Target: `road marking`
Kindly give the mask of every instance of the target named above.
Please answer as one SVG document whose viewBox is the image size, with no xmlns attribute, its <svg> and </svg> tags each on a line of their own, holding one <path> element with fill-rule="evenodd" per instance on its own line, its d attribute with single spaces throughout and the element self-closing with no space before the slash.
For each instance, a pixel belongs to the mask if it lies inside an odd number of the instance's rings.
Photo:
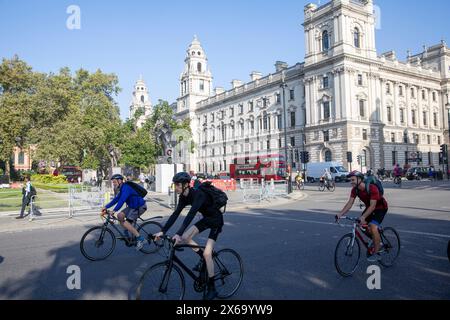
<svg viewBox="0 0 450 320">
<path fill-rule="evenodd" d="M 336 223 L 332 222 L 325 222 L 310 220 L 297 219 L 280 217 L 255 216 L 257 217 L 254 218 L 259 218 L 277 220 L 291 221 L 298 222 L 309 223 L 313 224 L 330 225 L 336 226 Z M 405 233 L 424 236 L 429 236 L 450 239 L 450 235 L 439 234 L 433 233 L 414 231 L 405 230 L 401 229 L 395 229 L 400 233 Z M 244 214 L 232 214 L 234 215 L 247 216 Z M 343 227 L 350 227 L 350 225 L 340 225 Z"/>
</svg>

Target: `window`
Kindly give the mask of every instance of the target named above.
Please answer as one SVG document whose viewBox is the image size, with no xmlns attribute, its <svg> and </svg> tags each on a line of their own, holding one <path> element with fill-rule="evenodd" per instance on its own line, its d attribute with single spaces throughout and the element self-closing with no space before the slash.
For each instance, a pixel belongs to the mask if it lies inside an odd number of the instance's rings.
<svg viewBox="0 0 450 320">
<path fill-rule="evenodd" d="M 425 100 L 426 98 L 426 91 L 424 90 L 422 90 L 422 100 Z"/>
<path fill-rule="evenodd" d="M 323 79 L 322 83 L 323 87 L 324 88 L 328 88 L 329 86 L 329 78 L 328 76 L 324 76 Z"/>
<path fill-rule="evenodd" d="M 295 93 L 293 89 L 291 89 L 290 92 L 290 100 L 295 100 Z"/>
<path fill-rule="evenodd" d="M 436 102 L 437 99 L 436 98 L 437 94 L 436 96 L 436 92 L 433 92 L 432 95 L 433 102 Z"/>
<path fill-rule="evenodd" d="M 416 125 L 416 111 L 414 110 L 412 110 L 412 115 L 411 113 L 412 117 L 412 124 L 415 125 Z"/>
<path fill-rule="evenodd" d="M 403 96 L 403 86 L 399 86 L 399 95 L 402 96 Z"/>
<path fill-rule="evenodd" d="M 145 102 L 145 98 L 143 94 L 141 97 L 141 102 L 144 103 Z"/>
<path fill-rule="evenodd" d="M 198 72 L 202 72 L 202 65 L 203 64 L 199 63 L 197 65 L 197 70 Z"/>
<path fill-rule="evenodd" d="M 281 114 L 278 114 L 277 117 L 277 121 L 278 129 L 282 129 L 282 118 Z"/>
<path fill-rule="evenodd" d="M 264 115 L 263 120 L 263 129 L 266 130 L 268 129 L 268 116 L 266 115 Z"/>
<path fill-rule="evenodd" d="M 267 98 L 263 98 L 263 107 L 267 107 L 268 105 L 268 99 Z"/>
<path fill-rule="evenodd" d="M 388 122 L 392 122 L 392 107 L 387 107 L 387 120 Z"/>
<path fill-rule="evenodd" d="M 296 125 L 295 112 L 291 112 L 290 114 L 291 120 L 291 127 L 295 127 Z"/>
<path fill-rule="evenodd" d="M 358 85 L 361 86 L 363 85 L 363 78 L 362 74 L 358 74 Z"/>
<path fill-rule="evenodd" d="M 391 142 L 394 143 L 395 143 L 395 133 L 391 133 Z"/>
<path fill-rule="evenodd" d="M 394 167 L 397 163 L 397 153 L 396 151 L 392 151 L 392 164 Z"/>
<path fill-rule="evenodd" d="M 200 91 L 204 91 L 204 80 L 200 80 Z"/>
<path fill-rule="evenodd" d="M 414 88 L 411 88 L 411 98 L 415 98 L 415 92 Z"/>
<path fill-rule="evenodd" d="M 322 51 L 328 51 L 329 49 L 329 36 L 328 31 L 324 31 L 322 34 Z"/>
<path fill-rule="evenodd" d="M 324 120 L 329 120 L 330 118 L 330 104 L 329 102 L 325 102 L 323 103 L 324 113 L 324 117 L 323 115 Z"/>
<path fill-rule="evenodd" d="M 249 112 L 253 112 L 254 108 L 253 110 L 254 103 L 253 105 L 253 101 L 251 101 L 248 103 L 249 111 Z"/>
<path fill-rule="evenodd" d="M 215 120 L 215 116 L 213 112 L 211 115 L 211 122 L 214 122 Z"/>
<path fill-rule="evenodd" d="M 403 123 L 404 123 L 404 109 L 400 109 L 400 122 Z"/>
<path fill-rule="evenodd" d="M 441 145 L 441 137 L 439 136 L 437 137 L 438 145 Z"/>
<path fill-rule="evenodd" d="M 391 94 L 391 88 L 390 83 L 387 83 L 386 86 L 386 94 Z"/>
<path fill-rule="evenodd" d="M 293 147 L 295 147 L 295 137 L 290 137 L 290 145 Z"/>
<path fill-rule="evenodd" d="M 437 113 L 433 113 L 433 123 L 436 128 L 438 125 L 437 117 Z"/>
<path fill-rule="evenodd" d="M 282 94 L 278 93 L 276 95 L 276 103 L 279 104 L 281 103 L 281 95 Z"/>
<path fill-rule="evenodd" d="M 368 138 L 368 134 L 367 129 L 364 129 L 362 130 L 363 140 L 367 140 Z"/>
<path fill-rule="evenodd" d="M 427 112 L 424 111 L 423 114 L 423 125 L 426 126 L 427 124 Z"/>
<path fill-rule="evenodd" d="M 325 153 L 325 162 L 331 162 L 332 160 L 332 154 L 330 150 L 327 150 Z"/>
<path fill-rule="evenodd" d="M 327 131 L 323 131 L 324 139 L 325 142 L 328 142 L 330 140 L 329 135 L 329 130 L 325 130 Z"/>
<path fill-rule="evenodd" d="M 403 143 L 408 143 L 408 134 L 405 132 L 404 131 L 403 138 Z"/>
<path fill-rule="evenodd" d="M 20 152 L 18 156 L 18 163 L 19 165 L 23 165 L 24 163 L 24 152 Z"/>
<path fill-rule="evenodd" d="M 429 144 L 430 146 L 431 142 L 431 136 L 429 135 L 427 135 L 427 144 Z"/>
<path fill-rule="evenodd" d="M 356 48 L 360 48 L 361 47 L 360 38 L 360 32 L 358 28 L 355 28 L 354 31 L 354 45 Z"/>
<path fill-rule="evenodd" d="M 364 100 L 360 100 L 359 103 L 360 115 L 361 117 L 365 117 L 365 107 Z"/>
<path fill-rule="evenodd" d="M 230 110 L 230 116 L 233 117 L 234 117 L 234 107 L 231 107 Z"/>
<path fill-rule="evenodd" d="M 243 110 L 243 104 L 239 104 L 239 114 L 242 115 L 244 111 Z"/>
</svg>

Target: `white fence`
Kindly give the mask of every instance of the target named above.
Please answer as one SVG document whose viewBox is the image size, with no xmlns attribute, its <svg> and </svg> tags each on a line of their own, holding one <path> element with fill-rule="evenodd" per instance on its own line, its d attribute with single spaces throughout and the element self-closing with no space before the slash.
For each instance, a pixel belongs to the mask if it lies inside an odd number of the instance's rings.
<svg viewBox="0 0 450 320">
<path fill-rule="evenodd" d="M 240 180 L 240 186 L 243 191 L 243 203 L 256 202 L 260 202 L 264 200 L 274 199 L 278 197 L 283 197 L 287 196 L 288 192 L 287 181 L 273 181 L 275 180 L 267 181 L 263 181 L 259 184 L 257 180 L 250 181 L 246 180 Z"/>
</svg>

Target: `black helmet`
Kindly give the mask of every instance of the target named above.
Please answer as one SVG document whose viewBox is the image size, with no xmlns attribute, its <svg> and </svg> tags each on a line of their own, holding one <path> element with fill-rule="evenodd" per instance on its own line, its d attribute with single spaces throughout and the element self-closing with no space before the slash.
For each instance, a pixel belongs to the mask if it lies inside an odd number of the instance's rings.
<svg viewBox="0 0 450 320">
<path fill-rule="evenodd" d="M 111 178 L 111 180 L 117 179 L 118 180 L 124 180 L 124 177 L 122 175 L 118 174 L 114 174 Z"/>
<path fill-rule="evenodd" d="M 369 169 L 366 174 L 368 176 L 373 176 L 373 172 L 372 169 Z"/>
<path fill-rule="evenodd" d="M 173 178 L 173 183 L 187 183 L 191 181 L 191 177 L 188 173 L 184 172 L 179 172 L 181 173 L 177 173 Z"/>
<path fill-rule="evenodd" d="M 364 179 L 364 174 L 360 173 L 362 172 L 357 171 L 353 171 L 346 177 L 348 178 L 355 177 L 353 176 L 358 177 L 360 177 L 358 178 Z"/>
</svg>

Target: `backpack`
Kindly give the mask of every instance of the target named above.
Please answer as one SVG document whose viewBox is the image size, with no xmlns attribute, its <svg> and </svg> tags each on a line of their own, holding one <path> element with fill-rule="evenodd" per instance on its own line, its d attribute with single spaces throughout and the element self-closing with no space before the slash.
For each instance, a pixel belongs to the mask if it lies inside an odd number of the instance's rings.
<svg viewBox="0 0 450 320">
<path fill-rule="evenodd" d="M 148 193 L 148 191 L 140 185 L 135 183 L 136 182 L 128 181 L 124 183 L 131 187 L 140 197 L 145 198 Z"/>
<path fill-rule="evenodd" d="M 380 180 L 378 179 L 374 176 L 369 176 L 371 177 L 366 177 L 364 180 L 366 192 L 370 195 L 370 186 L 371 184 L 375 185 L 378 189 L 379 192 L 382 197 L 384 196 L 384 188 Z M 357 193 L 358 195 L 358 189 L 356 189 Z"/>
<path fill-rule="evenodd" d="M 206 182 L 201 184 L 198 188 L 198 189 L 203 191 L 207 194 L 209 195 L 213 202 L 214 207 L 219 210 L 223 207 L 227 205 L 228 198 L 225 192 L 213 186 L 211 182 Z"/>
<path fill-rule="evenodd" d="M 30 188 L 30 197 L 37 196 L 37 192 L 35 187 L 31 185 Z"/>
</svg>

